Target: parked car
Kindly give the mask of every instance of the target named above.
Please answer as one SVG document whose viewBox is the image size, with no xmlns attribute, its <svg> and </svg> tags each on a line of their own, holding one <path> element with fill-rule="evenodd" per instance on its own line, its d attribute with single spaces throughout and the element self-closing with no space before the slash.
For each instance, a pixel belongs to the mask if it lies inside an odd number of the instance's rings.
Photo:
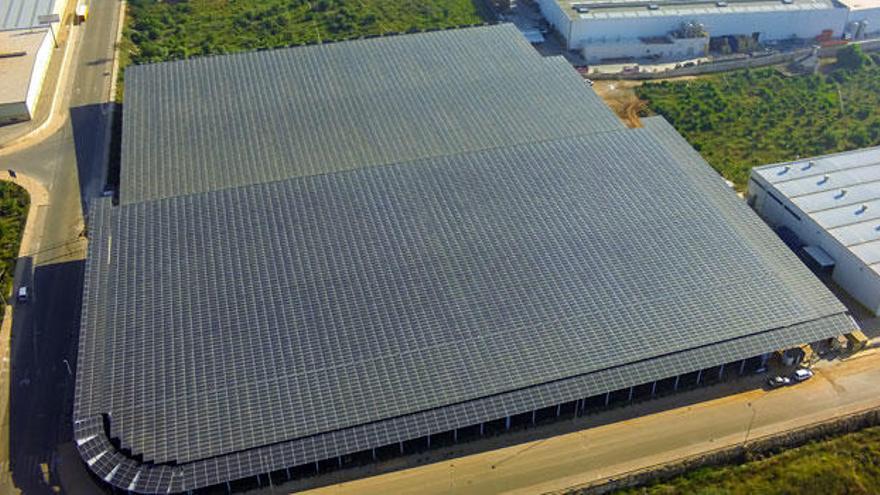
<svg viewBox="0 0 880 495">
<path fill-rule="evenodd" d="M 776 388 L 786 386 L 791 384 L 791 379 L 787 377 L 783 376 L 774 376 L 768 379 L 768 385 L 772 388 Z"/>
<path fill-rule="evenodd" d="M 25 286 L 21 286 L 23 287 L 19 287 L 17 294 L 17 301 L 20 303 L 25 303 L 28 301 L 29 297 L 29 292 L 27 287 Z"/>
<path fill-rule="evenodd" d="M 802 368 L 797 370 L 792 374 L 792 379 L 798 382 L 802 382 L 807 380 L 813 377 L 814 373 L 808 369 Z"/>
</svg>

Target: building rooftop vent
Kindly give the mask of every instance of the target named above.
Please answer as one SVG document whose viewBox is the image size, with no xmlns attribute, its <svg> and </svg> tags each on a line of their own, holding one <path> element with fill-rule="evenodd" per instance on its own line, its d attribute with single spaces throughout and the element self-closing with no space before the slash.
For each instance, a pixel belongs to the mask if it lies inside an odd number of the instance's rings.
<svg viewBox="0 0 880 495">
<path fill-rule="evenodd" d="M 841 189 L 834 197 L 834 199 L 841 199 L 847 194 L 847 190 L 845 189 Z"/>
<path fill-rule="evenodd" d="M 789 165 L 785 165 L 778 173 L 777 175 L 783 175 L 790 171 L 791 167 Z"/>
<path fill-rule="evenodd" d="M 815 162 L 814 161 L 810 161 L 803 165 L 804 166 L 800 169 L 803 171 L 806 171 L 812 169 L 815 164 Z"/>
<path fill-rule="evenodd" d="M 868 209 L 868 205 L 866 204 L 862 204 L 855 212 L 856 215 L 860 215 L 865 213 Z"/>
<path fill-rule="evenodd" d="M 817 185 L 823 185 L 827 183 L 830 180 L 830 176 L 826 174 L 827 175 L 823 175 L 821 179 L 817 182 Z"/>
</svg>

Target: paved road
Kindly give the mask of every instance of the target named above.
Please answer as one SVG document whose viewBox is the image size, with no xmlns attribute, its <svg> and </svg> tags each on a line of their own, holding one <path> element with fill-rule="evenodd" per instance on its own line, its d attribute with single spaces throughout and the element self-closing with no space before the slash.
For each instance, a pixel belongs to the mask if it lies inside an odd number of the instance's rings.
<svg viewBox="0 0 880 495">
<path fill-rule="evenodd" d="M 645 403 L 629 411 L 624 409 L 602 416 L 565 422 L 546 427 L 559 435 L 525 442 L 537 434 L 547 437 L 540 429 L 522 433 L 520 443 L 497 450 L 461 457 L 454 457 L 418 467 L 382 474 L 375 468 L 367 468 L 357 473 L 340 472 L 340 476 L 373 476 L 306 492 L 315 494 L 415 494 L 422 495 L 460 493 L 476 494 L 515 493 L 530 494 L 552 492 L 619 475 L 628 471 L 743 442 L 748 434 L 750 439 L 872 406 L 880 408 L 880 352 L 873 350 L 844 362 L 821 363 L 813 380 L 793 387 L 769 391 L 754 386 L 739 393 L 664 411 L 677 401 L 723 391 L 721 386 Z M 620 415 L 636 415 L 640 409 L 658 411 L 618 422 Z M 432 454 L 435 460 L 445 454 Z M 735 383 L 726 386 L 743 386 Z"/>
<path fill-rule="evenodd" d="M 71 38 L 79 37 L 79 44 L 73 52 L 72 81 L 64 94 L 69 104 L 69 119 L 56 133 L 22 152 L 0 158 L 0 170 L 12 169 L 30 176 L 45 184 L 49 194 L 49 203 L 40 213 L 44 231 L 37 234 L 39 245 L 23 259 L 17 273 L 19 280 L 32 286 L 33 300 L 26 306 L 16 308 L 13 327 L 12 351 L 11 428 L 10 444 L 13 480 L 27 494 L 53 493 L 51 486 L 58 484 L 61 471 L 76 483 L 63 487 L 65 493 L 98 493 L 83 472 L 83 468 L 70 447 L 71 437 L 70 419 L 73 389 L 85 242 L 82 236 L 84 203 L 100 194 L 105 179 L 111 69 L 120 3 L 116 0 L 92 0 L 88 23 L 72 28 Z M 45 483 L 42 464 L 49 470 L 49 484 Z"/>
</svg>

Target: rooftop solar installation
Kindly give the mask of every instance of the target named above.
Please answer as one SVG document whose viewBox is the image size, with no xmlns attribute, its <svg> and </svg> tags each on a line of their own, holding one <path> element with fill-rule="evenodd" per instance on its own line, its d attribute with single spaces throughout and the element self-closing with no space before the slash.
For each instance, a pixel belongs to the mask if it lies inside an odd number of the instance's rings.
<svg viewBox="0 0 880 495">
<path fill-rule="evenodd" d="M 596 103 L 595 94 L 575 76 L 559 98 L 577 109 L 557 114 L 556 98 L 529 98 L 517 103 L 500 103 L 491 119 L 509 124 L 507 135 L 490 129 L 467 138 L 453 127 L 435 130 L 434 141 L 403 127 L 383 129 L 397 146 L 391 151 L 355 140 L 322 153 L 313 150 L 268 168 L 255 154 L 239 155 L 238 172 L 222 175 L 211 154 L 186 154 L 181 143 L 153 151 L 131 140 L 174 135 L 137 114 L 157 110 L 126 106 L 126 154 L 122 205 L 101 200 L 92 205 L 73 431 L 82 457 L 100 477 L 122 489 L 151 494 L 184 491 L 392 444 L 685 373 L 844 333 L 853 325 L 840 304 L 663 119 L 645 119 L 645 129 L 626 130 Z M 484 43 L 505 57 L 483 57 L 482 84 L 510 81 L 529 66 L 528 84 L 547 89 L 575 72 L 555 59 L 541 59 L 510 26 L 450 31 L 353 42 L 347 47 L 382 66 L 382 50 L 395 56 L 402 46 L 462 45 L 445 63 L 467 76 L 468 43 Z M 394 112 L 438 122 L 462 103 L 481 99 L 431 86 L 420 98 L 390 111 L 380 121 L 400 123 Z M 127 98 L 153 101 L 159 84 L 177 85 L 198 61 L 145 68 Z M 298 129 L 367 100 L 318 97 L 315 106 L 331 101 L 326 113 L 292 113 L 288 130 Z M 208 115 L 227 104 L 220 98 L 194 111 L 187 93 L 172 113 Z M 170 170 L 172 157 L 181 168 L 202 167 L 202 175 L 145 176 L 147 169 Z M 305 141 L 296 132 L 278 134 L 266 157 Z M 225 78 L 257 77 L 269 67 L 231 64 Z M 192 149 L 210 149 L 206 133 L 234 132 L 216 128 L 194 131 Z M 236 128 L 240 141 L 265 139 L 263 126 Z M 406 81 L 419 66 L 404 66 L 405 72 L 384 79 Z M 239 109 L 254 123 L 263 111 Z M 444 93 L 445 104 L 437 105 L 432 92 Z M 512 87 L 504 99 L 525 96 Z M 537 133 L 537 122 L 554 125 Z"/>
<path fill-rule="evenodd" d="M 507 25 L 382 38 L 207 58 L 129 68 L 126 72 L 127 95 L 123 141 L 122 202 L 133 202 L 355 168 L 620 128 L 624 126 L 594 93 L 580 92 L 581 98 L 569 98 L 584 82 L 572 69 L 561 70 L 559 61 L 539 57 L 513 25 Z"/>
</svg>

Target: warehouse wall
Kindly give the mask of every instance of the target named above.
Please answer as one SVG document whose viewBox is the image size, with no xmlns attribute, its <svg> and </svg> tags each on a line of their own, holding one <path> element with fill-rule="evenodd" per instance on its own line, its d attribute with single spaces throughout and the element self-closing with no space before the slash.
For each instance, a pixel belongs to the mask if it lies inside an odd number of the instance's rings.
<svg viewBox="0 0 880 495">
<path fill-rule="evenodd" d="M 758 32 L 762 40 L 779 40 L 793 37 L 804 38 L 812 38 L 820 34 L 823 30 L 830 29 L 836 34 L 841 34 L 847 21 L 847 10 L 839 8 L 821 10 L 803 11 L 740 13 L 721 13 L 690 15 L 652 15 L 641 18 L 587 19 L 573 22 L 570 43 L 573 48 L 582 48 L 587 44 L 593 42 L 610 42 L 647 36 L 657 36 L 664 35 L 680 26 L 684 21 L 698 21 L 705 25 L 711 36 L 737 35 Z M 556 3 L 551 0 L 542 0 L 546 3 Z"/>
<path fill-rule="evenodd" d="M 864 34 L 871 34 L 875 35 L 880 34 L 880 7 L 877 8 L 853 10 L 848 13 L 848 22 L 852 23 L 856 22 L 867 21 L 869 25 L 864 30 Z"/>
<path fill-rule="evenodd" d="M 772 186 L 756 174 L 752 174 L 749 184 L 749 195 L 753 202 L 755 211 L 769 224 L 774 227 L 787 226 L 806 245 L 819 246 L 835 260 L 835 267 L 831 278 L 849 294 L 875 314 L 880 314 L 880 275 L 868 267 L 845 246 L 814 221 Z"/>
<path fill-rule="evenodd" d="M 28 118 L 32 118 L 36 109 L 54 49 L 54 45 L 51 34 L 47 31 L 38 50 L 29 82 L 28 90 L 25 104 L 28 112 Z"/>
<path fill-rule="evenodd" d="M 563 12 L 562 7 L 558 4 L 556 0 L 537 0 L 541 12 L 545 19 L 569 42 L 569 33 L 572 23 L 567 13 Z M 574 49 L 575 47 L 569 43 L 568 49 Z"/>
<path fill-rule="evenodd" d="M 600 63 L 604 60 L 627 57 L 646 58 L 654 56 L 664 59 L 669 58 L 694 58 L 704 56 L 708 48 L 709 38 L 695 38 L 693 39 L 677 39 L 668 44 L 645 43 L 638 39 L 624 40 L 617 42 L 597 42 L 586 45 L 582 50 L 582 55 L 587 63 L 594 64 Z"/>
</svg>

